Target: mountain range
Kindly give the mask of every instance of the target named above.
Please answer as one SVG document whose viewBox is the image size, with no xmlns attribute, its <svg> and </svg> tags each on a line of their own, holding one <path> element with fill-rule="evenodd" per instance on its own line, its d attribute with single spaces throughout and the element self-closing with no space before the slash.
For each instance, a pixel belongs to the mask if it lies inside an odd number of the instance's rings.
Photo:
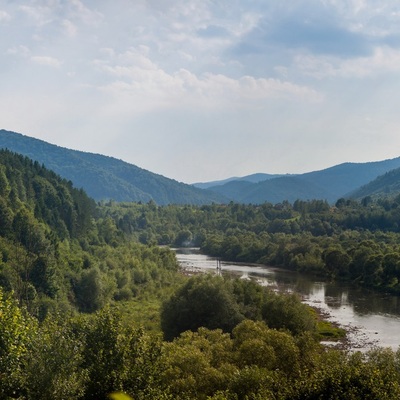
<svg viewBox="0 0 400 400">
<path fill-rule="evenodd" d="M 89 196 L 96 200 L 114 200 L 120 202 L 126 201 L 145 202 L 153 201 L 160 205 L 171 204 L 208 204 L 213 202 L 222 203 L 229 201 L 223 196 L 217 193 L 200 189 L 159 175 L 112 157 L 68 149 L 17 133 L 4 130 L 0 130 L 0 148 L 6 148 L 11 151 L 21 154 L 41 163 L 62 177 L 73 182 L 75 187 L 84 189 Z"/>
<path fill-rule="evenodd" d="M 298 199 L 323 199 L 331 203 L 342 197 L 361 197 L 361 193 L 365 196 L 370 195 L 369 190 L 374 188 L 374 194 L 383 193 L 389 189 L 383 187 L 381 176 L 400 167 L 400 156 L 393 159 L 363 163 L 344 163 L 325 169 L 302 174 L 277 176 L 265 174 L 262 181 L 254 181 L 255 174 L 231 180 L 197 184 L 194 186 L 205 187 L 236 202 L 257 204 L 266 201 L 276 203 L 286 200 L 293 202 Z M 391 193 L 395 193 L 397 187 L 392 183 Z M 381 183 L 371 184 L 376 178 Z M 400 192 L 400 181 L 397 188 Z M 367 183 L 372 186 L 364 187 Z M 362 192 L 358 192 L 362 186 Z"/>
<path fill-rule="evenodd" d="M 332 203 L 342 197 L 360 198 L 371 195 L 375 196 L 400 193 L 400 157 L 387 160 L 363 163 L 344 163 L 326 169 L 300 174 L 273 174 L 259 173 L 241 177 L 233 177 L 221 181 L 205 182 L 189 185 L 151 172 L 113 157 L 68 149 L 51 144 L 41 140 L 6 130 L 0 130 L 0 147 L 26 156 L 42 164 L 73 183 L 75 187 L 84 189 L 96 201 L 105 200 L 144 202 L 153 201 L 159 205 L 172 204 L 193 204 L 198 205 L 214 203 L 227 203 L 231 201 L 249 204 L 258 204 L 266 202 L 277 203 L 287 200 L 293 202 L 298 199 L 305 200 L 322 199 Z"/>
</svg>

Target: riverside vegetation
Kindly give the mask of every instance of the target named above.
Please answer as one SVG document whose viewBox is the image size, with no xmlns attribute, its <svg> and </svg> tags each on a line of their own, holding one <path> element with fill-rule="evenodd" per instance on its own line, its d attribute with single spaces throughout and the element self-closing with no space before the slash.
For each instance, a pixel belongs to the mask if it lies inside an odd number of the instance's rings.
<svg viewBox="0 0 400 400">
<path fill-rule="evenodd" d="M 135 399 L 207 399 L 211 400 L 312 399 L 397 399 L 400 395 L 400 353 L 387 349 L 375 349 L 366 354 L 327 349 L 319 343 L 318 321 L 314 313 L 295 296 L 277 294 L 250 281 L 203 275 L 188 277 L 181 274 L 174 255 L 167 245 L 197 245 L 210 254 L 237 261 L 256 261 L 319 274 L 334 279 L 349 279 L 361 284 L 394 291 L 399 291 L 398 217 L 400 198 L 374 201 L 368 197 L 360 203 L 340 199 L 334 208 L 319 200 L 304 202 L 258 205 L 159 206 L 152 202 L 144 204 L 106 202 L 98 205 L 84 193 L 38 163 L 8 151 L 0 152 L 0 399 L 105 399 L 115 392 L 123 392 Z"/>
</svg>

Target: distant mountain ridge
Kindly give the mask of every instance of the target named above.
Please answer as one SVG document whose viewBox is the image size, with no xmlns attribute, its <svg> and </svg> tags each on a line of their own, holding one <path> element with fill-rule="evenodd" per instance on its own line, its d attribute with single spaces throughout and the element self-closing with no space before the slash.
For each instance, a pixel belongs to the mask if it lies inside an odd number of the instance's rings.
<svg viewBox="0 0 400 400">
<path fill-rule="evenodd" d="M 304 200 L 319 199 L 324 199 L 331 203 L 342 197 L 347 197 L 359 188 L 374 180 L 379 176 L 400 167 L 400 157 L 381 161 L 362 163 L 344 163 L 323 170 L 294 175 L 283 175 L 276 177 L 272 177 L 268 176 L 266 180 L 257 182 L 253 182 L 252 175 L 239 178 L 228 179 L 226 183 L 220 184 L 221 181 L 217 181 L 215 185 L 208 185 L 207 188 L 236 202 L 257 204 L 261 202 L 268 202 L 277 203 L 286 200 L 292 202 L 298 199 Z"/>
<path fill-rule="evenodd" d="M 271 174 L 259 173 L 237 178 L 230 178 L 220 181 L 206 182 L 190 185 L 173 180 L 112 157 L 68 149 L 51 144 L 41 140 L 10 131 L 0 130 L 0 147 L 21 154 L 39 162 L 62 177 L 73 182 L 75 187 L 82 188 L 95 200 L 106 200 L 142 202 L 155 201 L 158 205 L 175 204 L 189 204 L 200 205 L 214 203 L 227 203 L 231 201 L 249 204 L 260 204 L 265 202 L 278 203 L 285 200 L 292 202 L 298 199 L 303 200 L 322 199 L 332 203 L 342 197 L 358 196 L 357 190 L 371 183 L 376 179 L 400 167 L 400 157 L 388 160 L 363 163 L 344 163 L 322 170 L 299 174 Z M 399 184 L 395 175 L 390 183 L 383 178 L 377 182 L 374 191 L 375 196 L 389 191 L 395 193 Z M 362 193 L 370 193 L 372 187 L 367 186 Z"/>
<path fill-rule="evenodd" d="M 242 177 L 233 177 L 222 180 L 207 182 L 203 182 L 195 183 L 192 185 L 199 188 L 206 189 L 216 186 L 223 185 L 232 181 L 243 181 L 247 182 L 258 183 L 266 180 L 275 178 L 283 176 L 293 176 L 295 175 L 283 174 L 274 174 L 260 173 L 256 173 Z"/>
<path fill-rule="evenodd" d="M 213 202 L 222 203 L 229 201 L 224 197 L 216 193 L 204 190 L 155 174 L 131 164 L 111 157 L 63 148 L 34 138 L 10 131 L 0 130 L 0 148 L 6 148 L 11 151 L 24 155 L 43 164 L 64 178 L 72 181 L 75 187 L 82 188 L 92 197 L 96 200 L 105 200 L 145 202 L 152 200 L 160 205 L 171 204 L 209 204 Z"/>
</svg>

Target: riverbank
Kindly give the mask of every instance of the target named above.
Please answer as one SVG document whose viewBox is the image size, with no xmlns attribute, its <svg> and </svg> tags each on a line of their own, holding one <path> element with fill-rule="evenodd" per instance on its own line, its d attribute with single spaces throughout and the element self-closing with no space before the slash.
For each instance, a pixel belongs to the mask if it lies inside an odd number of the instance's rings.
<svg viewBox="0 0 400 400">
<path fill-rule="evenodd" d="M 321 344 L 341 350 L 346 351 L 360 351 L 365 352 L 378 346 L 379 344 L 377 340 L 373 340 L 363 331 L 362 327 L 359 327 L 351 325 L 344 326 L 334 320 L 331 314 L 322 308 L 315 304 L 311 304 L 303 299 L 302 299 L 304 303 L 310 306 L 315 312 L 319 321 L 330 325 L 326 328 L 326 334 L 324 335 L 321 329 L 325 329 L 320 327 L 319 330 L 321 337 Z"/>
<path fill-rule="evenodd" d="M 226 274 L 232 274 L 243 279 L 253 279 L 263 285 L 275 290 L 298 294 L 304 302 L 316 310 L 323 318 L 337 327 L 346 330 L 346 338 L 339 341 L 336 346 L 345 350 L 365 352 L 375 347 L 389 347 L 396 351 L 400 344 L 400 338 L 398 334 L 400 330 L 400 297 L 368 290 L 347 284 L 314 280 L 310 277 L 291 271 L 261 265 L 221 262 L 222 270 L 217 273 Z M 217 259 L 200 253 L 197 249 L 184 249 L 181 253 L 177 252 L 177 258 L 185 274 L 190 275 L 206 272 L 216 273 Z M 332 345 L 331 341 L 326 345 Z"/>
</svg>

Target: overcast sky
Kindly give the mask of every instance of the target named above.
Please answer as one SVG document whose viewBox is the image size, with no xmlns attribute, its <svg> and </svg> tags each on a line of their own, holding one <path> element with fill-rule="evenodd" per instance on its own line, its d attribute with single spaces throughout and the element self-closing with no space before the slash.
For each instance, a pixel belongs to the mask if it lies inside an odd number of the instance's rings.
<svg viewBox="0 0 400 400">
<path fill-rule="evenodd" d="M 260 172 L 269 173 L 297 173 L 318 170 L 348 161 L 357 162 L 376 161 L 400 156 L 400 2 L 395 0 L 75 0 L 0 0 L 0 128 L 14 131 L 65 147 L 113 156 L 167 177 L 188 183 L 214 180 Z"/>
</svg>

